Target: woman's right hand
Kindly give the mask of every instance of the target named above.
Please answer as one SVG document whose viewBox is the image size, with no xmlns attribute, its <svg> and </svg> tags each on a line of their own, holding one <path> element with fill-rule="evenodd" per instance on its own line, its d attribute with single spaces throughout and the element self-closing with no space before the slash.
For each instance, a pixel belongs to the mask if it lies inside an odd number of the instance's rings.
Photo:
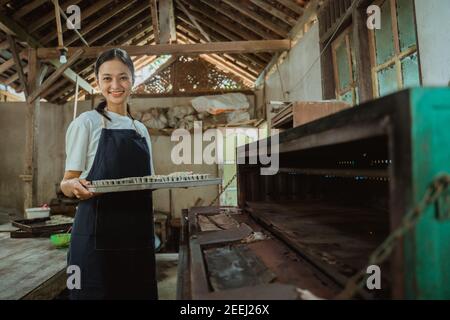
<svg viewBox="0 0 450 320">
<path fill-rule="evenodd" d="M 66 196 L 71 197 L 75 197 L 81 200 L 86 200 L 93 197 L 95 194 L 91 192 L 86 188 L 90 186 L 90 182 L 83 179 L 79 179 L 80 175 L 81 175 L 81 171 L 66 171 L 60 185 L 62 191 Z"/>
<path fill-rule="evenodd" d="M 84 179 L 82 179 L 74 178 L 72 184 L 72 192 L 75 197 L 81 200 L 86 200 L 93 197 L 94 193 L 90 192 L 87 188 L 91 186 L 90 182 Z"/>
</svg>

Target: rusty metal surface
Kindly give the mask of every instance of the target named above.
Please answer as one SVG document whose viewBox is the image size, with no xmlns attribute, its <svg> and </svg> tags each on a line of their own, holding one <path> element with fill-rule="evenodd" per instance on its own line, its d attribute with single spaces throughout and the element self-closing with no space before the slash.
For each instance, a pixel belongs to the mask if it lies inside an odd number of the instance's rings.
<svg viewBox="0 0 450 320">
<path fill-rule="evenodd" d="M 176 300 L 186 300 L 191 299 L 190 270 L 190 265 L 189 260 L 190 256 L 189 249 L 189 244 L 187 228 L 187 223 L 188 209 L 182 209 L 181 220 L 180 218 L 181 228 L 180 236 L 179 253 L 179 260 L 177 274 L 177 285 Z"/>
<path fill-rule="evenodd" d="M 236 228 L 225 230 L 204 232 L 200 232 L 197 234 L 197 238 L 200 245 L 208 245 L 233 242 L 239 241 L 249 236 L 252 232 L 252 230 L 247 224 L 243 223 Z"/>
<path fill-rule="evenodd" d="M 277 204 L 273 203 L 249 202 L 248 209 L 254 218 L 294 249 L 317 268 L 340 286 L 345 286 L 349 278 L 359 270 L 367 261 L 369 255 L 387 234 L 388 225 L 381 220 L 382 215 L 373 210 L 348 207 L 338 207 L 315 203 L 317 202 L 296 204 L 292 203 Z M 384 275 L 383 280 L 384 286 L 382 295 L 389 290 L 389 280 Z M 368 299 L 374 298 L 372 294 L 362 292 L 361 297 Z M 388 270 L 389 266 L 387 263 L 382 269 Z"/>
<path fill-rule="evenodd" d="M 318 202 L 301 201 L 281 204 L 258 202 L 248 202 L 248 209 L 254 217 L 284 234 L 286 238 L 300 246 L 327 264 L 335 266 L 342 275 L 351 275 L 364 265 L 368 256 L 388 234 L 389 230 L 385 220 L 385 214 L 373 209 L 325 204 Z"/>
<path fill-rule="evenodd" d="M 276 277 L 250 248 L 244 245 L 230 245 L 230 246 L 208 249 L 204 250 L 205 260 L 211 285 L 214 291 L 218 291 L 258 285 L 267 284 L 274 280 Z"/>
<path fill-rule="evenodd" d="M 224 291 L 211 292 L 207 294 L 201 295 L 198 298 L 202 300 L 294 300 L 299 299 L 299 295 L 296 290 L 296 286 L 278 283 L 270 283 L 272 284 L 261 285 L 228 290 Z"/>
<path fill-rule="evenodd" d="M 313 265 L 280 240 L 272 236 L 263 240 L 241 245 L 239 241 L 229 244 L 223 243 L 224 238 L 219 236 L 230 230 L 218 231 L 214 236 L 219 243 L 205 245 L 199 243 L 199 236 L 215 232 L 199 232 L 197 226 L 190 226 L 195 230 L 196 234 L 189 234 L 190 240 L 188 253 L 189 257 L 190 283 L 185 285 L 190 285 L 191 299 L 299 299 L 295 288 L 305 289 L 322 298 L 332 298 L 340 289 L 335 283 L 325 276 Z M 246 286 L 241 288 L 216 291 L 210 286 L 211 280 L 209 266 L 204 257 L 205 250 L 230 247 L 246 248 L 244 250 L 257 257 L 269 272 L 274 275 L 273 283 L 262 286 Z M 248 231 L 262 232 L 269 234 L 268 230 L 264 229 L 262 225 L 256 223 L 247 213 L 232 216 L 243 226 L 247 226 Z M 201 209 L 189 210 L 189 216 L 193 219 L 195 212 L 209 212 L 213 211 L 217 214 L 221 212 L 220 208 L 205 207 Z M 191 221 L 189 223 L 196 224 Z"/>
<path fill-rule="evenodd" d="M 199 226 L 201 231 L 210 231 L 225 230 L 238 227 L 238 222 L 227 213 L 220 213 L 215 215 L 208 215 L 198 214 L 197 217 Z"/>
<path fill-rule="evenodd" d="M 192 299 L 196 299 L 200 296 L 210 292 L 208 282 L 205 266 L 203 259 L 203 255 L 202 250 L 200 245 L 196 239 L 190 239 L 190 248 L 189 252 L 190 256 L 190 263 L 191 295 Z"/>
<path fill-rule="evenodd" d="M 247 245 L 266 265 L 276 276 L 276 282 L 293 285 L 299 288 L 306 289 L 319 297 L 330 299 L 334 297 L 341 289 L 339 285 L 324 274 L 314 265 L 309 261 L 305 259 L 285 243 L 272 234 L 268 240 L 254 242 Z M 238 217 L 238 221 L 249 224 L 255 232 L 263 232 L 271 235 L 270 229 L 256 222 L 249 214 L 244 214 Z"/>
</svg>

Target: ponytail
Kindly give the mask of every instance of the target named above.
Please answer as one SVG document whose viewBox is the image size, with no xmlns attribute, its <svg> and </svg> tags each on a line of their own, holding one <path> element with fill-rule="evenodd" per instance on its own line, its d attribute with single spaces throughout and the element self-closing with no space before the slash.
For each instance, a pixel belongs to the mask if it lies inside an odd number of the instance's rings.
<svg viewBox="0 0 450 320">
<path fill-rule="evenodd" d="M 130 110 L 130 106 L 127 102 L 127 113 L 132 120 L 133 122 L 135 120 L 131 114 Z"/>
<path fill-rule="evenodd" d="M 110 117 L 106 114 L 105 109 L 107 105 L 106 100 L 102 100 L 96 107 L 95 109 L 97 112 L 108 120 L 111 121 Z"/>
<path fill-rule="evenodd" d="M 110 117 L 106 114 L 105 109 L 107 105 L 106 100 L 102 100 L 95 108 L 96 111 L 101 115 L 110 121 L 111 121 Z M 135 120 L 130 111 L 130 106 L 127 102 L 127 113 L 130 118 L 134 121 Z"/>
</svg>

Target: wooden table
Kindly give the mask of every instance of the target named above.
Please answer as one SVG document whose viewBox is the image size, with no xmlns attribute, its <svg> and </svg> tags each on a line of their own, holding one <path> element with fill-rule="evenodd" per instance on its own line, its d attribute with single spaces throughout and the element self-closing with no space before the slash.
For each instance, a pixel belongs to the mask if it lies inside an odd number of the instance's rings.
<svg viewBox="0 0 450 320">
<path fill-rule="evenodd" d="M 66 271 L 67 262 L 66 264 L 67 249 L 57 249 L 52 246 L 49 238 L 11 239 L 8 232 L 0 232 L 0 300 L 35 299 L 53 299 L 65 289 L 67 276 Z"/>
</svg>

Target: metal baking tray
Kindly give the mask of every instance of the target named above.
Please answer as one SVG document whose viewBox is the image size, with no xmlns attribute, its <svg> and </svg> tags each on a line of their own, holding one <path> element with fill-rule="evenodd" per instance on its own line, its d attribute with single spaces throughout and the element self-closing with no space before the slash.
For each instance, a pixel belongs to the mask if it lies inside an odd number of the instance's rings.
<svg viewBox="0 0 450 320">
<path fill-rule="evenodd" d="M 218 185 L 222 184 L 222 178 L 211 178 L 195 181 L 183 181 L 161 182 L 157 182 L 135 183 L 112 185 L 98 186 L 88 187 L 88 191 L 95 193 L 101 193 L 118 192 L 131 191 L 153 189 L 184 188 L 195 187 L 199 187 L 211 185 Z"/>
</svg>

